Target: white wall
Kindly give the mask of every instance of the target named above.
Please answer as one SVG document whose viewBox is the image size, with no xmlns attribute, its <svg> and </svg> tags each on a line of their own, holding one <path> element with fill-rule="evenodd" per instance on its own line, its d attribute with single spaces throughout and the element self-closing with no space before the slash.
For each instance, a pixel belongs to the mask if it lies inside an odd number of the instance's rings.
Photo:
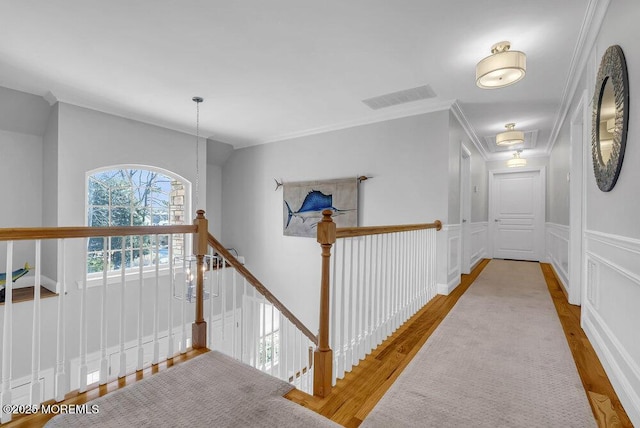
<svg viewBox="0 0 640 428">
<path fill-rule="evenodd" d="M 549 166 L 547 176 L 547 187 L 546 218 L 548 222 L 563 225 L 569 225 L 569 182 L 568 178 L 570 163 L 570 125 L 568 120 L 561 129 L 549 160 Z"/>
<path fill-rule="evenodd" d="M 593 82 L 603 53 L 610 45 L 619 44 L 624 51 L 628 69 L 630 96 L 628 139 L 621 172 L 616 185 L 610 192 L 601 192 L 596 185 L 591 158 L 588 157 L 584 182 L 586 197 L 585 264 L 583 273 L 582 324 L 621 400 L 634 425 L 640 425 L 640 342 L 638 332 L 640 324 L 640 228 L 636 214 L 640 209 L 640 194 L 637 189 L 640 178 L 640 147 L 636 142 L 640 140 L 640 109 L 634 108 L 640 86 L 640 58 L 637 54 L 640 44 L 640 31 L 637 24 L 637 18 L 640 14 L 640 3 L 632 0 L 616 0 L 610 2 L 592 52 L 583 74 L 587 77 L 580 81 L 570 112 L 576 108 L 577 100 L 585 89 L 591 98 L 594 93 Z M 584 145 L 590 145 L 590 135 L 586 134 Z M 591 104 L 585 107 L 591 112 Z"/>
<path fill-rule="evenodd" d="M 282 227 L 283 205 L 282 190 L 274 191 L 274 179 L 290 182 L 329 179 L 365 175 L 373 177 L 359 185 L 359 225 L 377 225 L 431 222 L 437 219 L 447 220 L 448 198 L 446 184 L 449 151 L 448 111 L 441 111 L 269 144 L 236 150 L 223 167 L 223 242 L 246 256 L 247 267 L 313 331 L 317 331 L 320 270 L 320 248 L 314 239 L 283 236 Z"/>
<path fill-rule="evenodd" d="M 0 170 L 0 182 L 4 184 L 0 194 L 3 203 L 0 212 L 0 227 L 36 227 L 41 225 L 42 217 L 42 137 L 38 136 L 0 130 L 0 155 L 3 161 Z M 34 266 L 34 247 L 32 243 L 15 242 L 14 249 L 12 270 L 20 268 L 27 262 Z M 6 243 L 2 242 L 0 246 L 0 272 L 4 272 L 6 267 Z"/>
</svg>

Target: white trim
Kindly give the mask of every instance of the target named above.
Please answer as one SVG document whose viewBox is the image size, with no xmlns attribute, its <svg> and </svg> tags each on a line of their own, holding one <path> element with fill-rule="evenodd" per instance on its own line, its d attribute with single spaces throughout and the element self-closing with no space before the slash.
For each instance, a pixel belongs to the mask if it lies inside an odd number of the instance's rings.
<svg viewBox="0 0 640 428">
<path fill-rule="evenodd" d="M 484 221 L 485 222 L 475 222 L 470 224 L 471 232 L 472 253 L 471 258 L 471 270 L 473 270 L 480 262 L 483 258 L 488 258 L 487 248 L 488 226 L 488 222 Z M 480 236 L 477 239 L 476 236 Z"/>
<path fill-rule="evenodd" d="M 637 312 L 628 313 L 621 319 L 617 308 L 625 298 L 626 290 L 636 295 L 640 284 L 640 240 L 586 229 L 584 236 L 584 268 L 583 272 L 584 292 L 581 325 L 593 345 L 620 400 L 631 420 L 636 425 L 640 424 L 640 360 L 637 355 L 635 344 L 636 327 L 639 318 Z"/>
<path fill-rule="evenodd" d="M 585 89 L 572 116 L 570 126 L 570 149 L 569 218 L 570 229 L 569 234 L 568 269 L 568 301 L 572 304 L 580 305 L 584 294 L 582 276 L 585 266 L 583 250 L 584 246 L 583 237 L 586 224 L 586 188 L 585 184 L 586 174 L 587 144 L 589 132 L 587 129 L 589 124 L 588 113 L 587 91 Z"/>
<path fill-rule="evenodd" d="M 446 101 L 436 102 L 429 101 L 422 103 L 414 103 L 410 106 L 401 107 L 380 113 L 374 113 L 365 117 L 315 128 L 271 136 L 261 140 L 256 144 L 264 144 L 298 138 L 307 136 L 345 129 L 397 119 L 440 111 L 449 110 L 456 100 L 444 100 Z"/>
<path fill-rule="evenodd" d="M 465 115 L 456 99 L 451 105 L 450 109 L 464 130 L 467 135 L 478 151 L 484 160 L 487 161 L 488 157 L 487 151 L 481 143 L 472 125 L 468 121 Z"/>
<path fill-rule="evenodd" d="M 638 255 L 640 255 L 640 240 L 628 237 L 617 235 L 600 232 L 591 230 L 585 230 L 585 238 L 590 239 L 607 244 L 629 251 Z"/>
<path fill-rule="evenodd" d="M 460 280 L 457 278 L 453 278 L 446 284 L 440 284 L 442 283 L 437 284 L 437 290 L 438 294 L 445 295 L 449 295 L 459 284 L 460 286 Z"/>
<path fill-rule="evenodd" d="M 562 99 L 558 115 L 548 141 L 546 151 L 547 155 L 550 155 L 567 115 L 580 80 L 580 76 L 585 68 L 591 52 L 595 45 L 596 41 L 610 2 L 610 0 L 589 0 L 589 2 L 581 27 L 575 49 L 573 53 L 569 69 L 568 77 L 562 95 Z"/>
<path fill-rule="evenodd" d="M 545 225 L 545 258 L 547 262 L 551 263 L 566 293 L 569 294 L 570 290 L 568 276 L 568 270 L 563 267 L 562 260 L 567 260 L 567 265 L 569 262 L 569 239 L 570 227 L 565 225 L 548 222 Z M 567 251 L 561 251 L 558 247 L 558 242 L 563 242 Z"/>
<path fill-rule="evenodd" d="M 592 309 L 590 304 L 585 302 L 583 305 L 582 320 L 584 331 L 595 350 L 613 386 L 615 391 L 632 423 L 636 426 L 640 421 L 640 396 L 634 389 L 625 372 L 634 375 L 636 384 L 640 382 L 640 368 L 617 339 L 614 334 L 597 312 Z"/>
</svg>

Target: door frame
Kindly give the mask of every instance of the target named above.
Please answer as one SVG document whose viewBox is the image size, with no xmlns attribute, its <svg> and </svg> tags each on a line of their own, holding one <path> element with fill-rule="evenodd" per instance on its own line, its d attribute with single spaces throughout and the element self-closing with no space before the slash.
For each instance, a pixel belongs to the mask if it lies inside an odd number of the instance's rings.
<svg viewBox="0 0 640 428">
<path fill-rule="evenodd" d="M 569 237 L 568 260 L 569 266 L 568 291 L 568 303 L 581 306 L 582 296 L 586 295 L 582 279 L 584 270 L 586 264 L 583 252 L 584 246 L 584 233 L 586 225 L 586 189 L 585 185 L 588 159 L 590 154 L 590 107 L 588 93 L 585 89 L 571 118 L 570 129 L 569 217 Z"/>
<path fill-rule="evenodd" d="M 539 205 L 542 217 L 541 222 L 541 230 L 536 230 L 536 232 L 542 238 L 537 240 L 537 246 L 536 251 L 539 261 L 543 261 L 544 257 L 546 237 L 545 235 L 546 213 L 546 166 L 533 166 L 531 167 L 509 168 L 489 170 L 488 196 L 488 211 L 489 215 L 488 220 L 488 232 L 489 254 L 492 259 L 494 254 L 496 230 L 495 225 L 496 220 L 493 205 L 494 201 L 493 188 L 495 175 L 514 174 L 524 172 L 539 172 L 540 176 L 540 198 Z"/>
<path fill-rule="evenodd" d="M 461 233 L 461 274 L 469 274 L 471 271 L 471 228 L 470 224 L 471 220 L 471 151 L 463 144 L 461 144 L 460 167 L 460 211 Z"/>
</svg>

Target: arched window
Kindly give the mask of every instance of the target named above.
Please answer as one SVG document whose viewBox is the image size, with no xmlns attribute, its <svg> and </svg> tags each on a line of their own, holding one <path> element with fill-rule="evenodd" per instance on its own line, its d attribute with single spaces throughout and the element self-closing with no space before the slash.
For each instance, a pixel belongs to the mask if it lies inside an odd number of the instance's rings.
<svg viewBox="0 0 640 428">
<path fill-rule="evenodd" d="M 116 168 L 107 170 L 93 171 L 87 178 L 87 225 L 93 227 L 116 226 L 144 226 L 184 224 L 187 209 L 186 202 L 187 188 L 180 178 L 158 170 L 133 168 Z M 168 235 L 158 235 L 158 243 L 155 236 L 143 236 L 141 241 L 139 236 L 102 238 L 90 238 L 87 250 L 87 273 L 102 272 L 106 261 L 108 271 L 120 270 L 123 264 L 128 268 L 142 265 L 168 264 L 169 251 L 168 247 L 169 239 Z M 174 240 L 174 248 L 182 248 L 182 243 Z"/>
</svg>

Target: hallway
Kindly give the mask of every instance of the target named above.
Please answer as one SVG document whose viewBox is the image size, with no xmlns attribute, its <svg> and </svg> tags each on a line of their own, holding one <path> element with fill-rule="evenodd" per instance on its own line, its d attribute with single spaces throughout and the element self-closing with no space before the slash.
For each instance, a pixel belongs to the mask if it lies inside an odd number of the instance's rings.
<svg viewBox="0 0 640 428">
<path fill-rule="evenodd" d="M 359 426 L 395 381 L 460 298 L 473 283 L 490 261 L 485 259 L 468 275 L 463 275 L 461 283 L 449 296 L 437 296 L 379 347 L 343 379 L 339 380 L 331 395 L 323 400 L 292 390 L 287 397 L 345 426 Z M 595 353 L 580 326 L 580 308 L 568 304 L 550 265 L 542 263 L 540 266 L 558 314 L 583 385 L 600 426 L 615 426 L 632 427 L 631 423 L 621 406 L 605 373 Z"/>
</svg>

